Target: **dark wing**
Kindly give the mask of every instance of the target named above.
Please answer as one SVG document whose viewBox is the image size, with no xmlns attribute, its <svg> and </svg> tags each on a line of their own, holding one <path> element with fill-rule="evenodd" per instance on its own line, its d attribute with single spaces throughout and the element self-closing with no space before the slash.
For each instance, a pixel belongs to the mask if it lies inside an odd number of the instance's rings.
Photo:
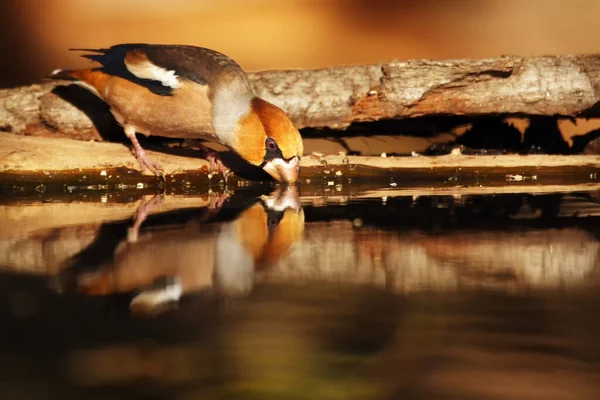
<svg viewBox="0 0 600 400">
<path fill-rule="evenodd" d="M 202 85 L 211 84 L 224 70 L 240 76 L 245 76 L 240 66 L 227 56 L 209 49 L 191 46 L 171 45 L 123 44 L 106 49 L 73 49 L 92 52 L 97 54 L 87 54 L 82 56 L 101 64 L 103 72 L 126 79 L 145 87 L 154 93 L 161 95 L 170 95 L 183 79 L 195 82 Z"/>
<path fill-rule="evenodd" d="M 154 46 L 148 46 L 145 50 L 147 57 L 151 62 L 164 68 L 174 70 L 182 77 L 201 84 L 211 84 L 222 74 L 230 74 L 245 78 L 245 74 L 241 67 L 233 60 L 226 55 L 210 49 L 192 46 L 181 46 L 158 45 Z"/>
</svg>

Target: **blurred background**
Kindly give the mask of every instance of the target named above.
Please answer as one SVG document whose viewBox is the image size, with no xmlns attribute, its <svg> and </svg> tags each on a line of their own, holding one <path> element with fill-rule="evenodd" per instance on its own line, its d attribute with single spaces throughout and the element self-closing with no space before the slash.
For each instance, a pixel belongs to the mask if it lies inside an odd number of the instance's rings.
<svg viewBox="0 0 600 400">
<path fill-rule="evenodd" d="M 597 20 L 600 10 L 600 2 L 596 0 L 527 0 L 463 0 L 443 1 L 421 0 L 201 0 L 3 0 L 0 5 L 1 87 L 10 87 L 37 81 L 53 69 L 84 66 L 89 63 L 66 50 L 71 47 L 104 47 L 123 42 L 142 42 L 192 44 L 212 48 L 230 55 L 249 71 L 270 69 L 315 68 L 344 64 L 372 63 L 398 59 L 426 58 L 430 59 L 495 57 L 505 54 L 523 55 L 596 52 L 600 51 L 600 25 Z"/>
</svg>

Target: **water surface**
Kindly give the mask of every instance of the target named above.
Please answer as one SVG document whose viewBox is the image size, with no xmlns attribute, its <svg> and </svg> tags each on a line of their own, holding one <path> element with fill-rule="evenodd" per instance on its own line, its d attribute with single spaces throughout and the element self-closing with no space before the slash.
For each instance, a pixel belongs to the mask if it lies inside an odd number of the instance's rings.
<svg viewBox="0 0 600 400">
<path fill-rule="evenodd" d="M 116 190 L 3 188 L 0 203 L 0 293 L 1 399 L 127 399 L 131 398 L 214 399 L 594 399 L 600 396 L 600 371 L 598 270 L 600 213 L 596 192 L 478 194 L 398 192 L 389 187 L 319 186 L 302 185 L 299 189 L 261 185 L 225 191 L 220 187 L 202 191 L 185 185 L 173 194 L 127 188 Z"/>
</svg>

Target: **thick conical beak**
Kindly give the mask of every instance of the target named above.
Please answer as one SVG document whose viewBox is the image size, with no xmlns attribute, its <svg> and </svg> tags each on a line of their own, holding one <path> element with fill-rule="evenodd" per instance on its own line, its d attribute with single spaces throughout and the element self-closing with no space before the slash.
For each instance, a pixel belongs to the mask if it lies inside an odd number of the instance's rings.
<svg viewBox="0 0 600 400">
<path fill-rule="evenodd" d="M 288 161 L 279 158 L 271 160 L 264 165 L 263 168 L 266 172 L 279 182 L 294 183 L 298 180 L 299 170 L 299 158 L 295 156 Z"/>
<path fill-rule="evenodd" d="M 297 212 L 299 211 L 301 207 L 300 196 L 297 185 L 282 185 L 268 195 L 263 195 L 260 197 L 268 209 L 275 211 L 284 211 L 287 209 L 292 209 Z"/>
</svg>

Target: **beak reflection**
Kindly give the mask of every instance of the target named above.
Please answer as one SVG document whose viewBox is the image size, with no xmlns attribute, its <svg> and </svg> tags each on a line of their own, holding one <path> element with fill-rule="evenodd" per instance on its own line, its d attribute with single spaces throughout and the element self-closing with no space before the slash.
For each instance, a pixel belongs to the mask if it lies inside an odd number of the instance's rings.
<svg viewBox="0 0 600 400">
<path fill-rule="evenodd" d="M 205 221 L 195 221 L 180 225 L 140 229 L 135 235 L 135 241 L 124 240 L 116 246 L 111 258 L 92 272 L 88 271 L 77 274 L 74 290 L 89 295 L 107 295 L 115 293 L 133 293 L 133 298 L 130 304 L 132 312 L 142 315 L 153 315 L 178 303 L 181 297 L 191 293 L 207 292 L 220 297 L 238 297 L 247 295 L 252 289 L 256 274 L 283 259 L 294 244 L 301 239 L 304 231 L 304 216 L 297 187 L 284 185 L 267 195 L 261 197 L 231 220 L 225 222 Z M 213 218 L 219 218 L 219 212 L 210 211 Z"/>
</svg>

